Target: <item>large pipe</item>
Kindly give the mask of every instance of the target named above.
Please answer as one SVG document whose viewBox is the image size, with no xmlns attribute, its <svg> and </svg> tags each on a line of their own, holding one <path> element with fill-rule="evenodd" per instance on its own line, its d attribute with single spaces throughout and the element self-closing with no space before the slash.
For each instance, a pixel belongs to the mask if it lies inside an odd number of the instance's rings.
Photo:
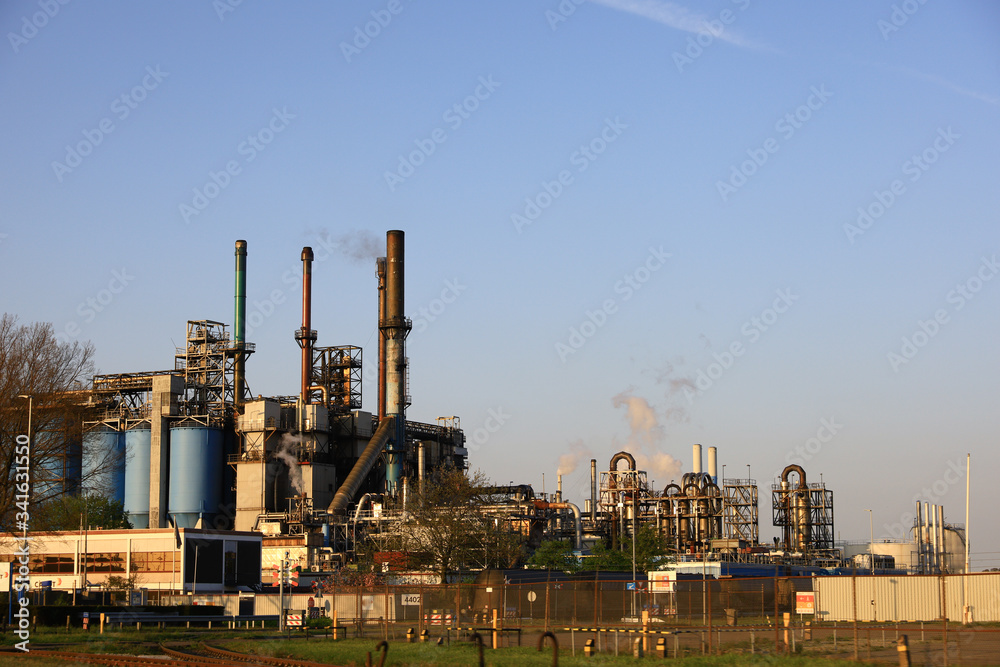
<svg viewBox="0 0 1000 667">
<path fill-rule="evenodd" d="M 378 293 L 379 345 L 378 350 L 378 417 L 382 420 L 386 415 L 386 332 L 382 327 L 387 318 L 386 281 L 386 257 L 380 257 L 375 260 L 377 265 Z"/>
<path fill-rule="evenodd" d="M 692 445 L 692 472 L 698 474 L 702 472 L 702 447 L 699 443 Z"/>
<path fill-rule="evenodd" d="M 237 240 L 235 246 L 236 263 L 235 270 L 235 301 L 234 324 L 234 339 L 237 349 L 234 373 L 235 403 L 238 412 L 242 412 L 245 394 L 245 355 L 244 351 L 245 335 L 246 274 L 247 242 L 243 240 Z"/>
<path fill-rule="evenodd" d="M 948 566 L 948 549 L 944 539 L 945 535 L 944 528 L 944 505 L 938 505 L 938 553 L 941 554 L 940 559 L 941 571 L 943 572 L 949 569 Z"/>
<path fill-rule="evenodd" d="M 570 509 L 574 515 L 575 527 L 575 548 L 582 551 L 582 526 L 581 513 L 579 507 L 573 503 L 567 502 L 556 502 L 554 503 L 548 503 L 547 507 L 551 509 Z"/>
<path fill-rule="evenodd" d="M 388 417 L 379 423 L 378 428 L 352 469 L 348 476 L 337 491 L 327 510 L 331 514 L 339 514 L 345 511 L 378 459 L 378 458 L 393 432 L 393 417 Z"/>
<path fill-rule="evenodd" d="M 423 502 L 425 470 L 425 446 L 423 442 L 419 442 L 418 445 L 418 496 L 420 500 L 421 507 Z"/>
<path fill-rule="evenodd" d="M 312 363 L 312 347 L 317 338 L 317 334 L 311 327 L 312 262 L 314 257 L 312 247 L 303 247 L 301 255 L 303 264 L 302 289 L 302 326 L 294 335 L 301 349 L 301 366 L 300 403 L 303 407 L 311 402 L 309 389 L 311 377 Z M 300 409 L 300 428 L 303 421 Z"/>
<path fill-rule="evenodd" d="M 918 500 L 916 503 L 915 539 L 917 548 L 918 562 L 917 570 L 919 574 L 925 574 L 925 566 L 924 557 L 925 551 L 924 546 L 922 508 L 922 503 Z"/>
<path fill-rule="evenodd" d="M 386 356 L 387 416 L 394 418 L 395 430 L 387 457 L 386 470 L 386 492 L 395 496 L 402 468 L 401 461 L 405 451 L 406 371 L 405 342 L 410 326 L 404 315 L 404 231 L 392 230 L 387 233 L 386 272 L 386 309 L 387 317 L 384 327 L 386 334 Z"/>
<path fill-rule="evenodd" d="M 610 469 L 612 472 L 617 470 L 618 461 L 624 460 L 627 462 L 629 470 L 634 471 L 636 470 L 636 462 L 634 456 L 624 450 L 615 454 L 610 461 Z"/>
<path fill-rule="evenodd" d="M 708 449 L 708 474 L 711 478 L 712 484 L 718 484 L 717 461 L 717 448 L 711 445 Z"/>
<path fill-rule="evenodd" d="M 592 523 L 596 524 L 597 518 L 597 498 L 598 494 L 597 483 L 597 471 L 596 467 L 597 463 L 596 459 L 591 459 L 591 519 Z"/>
<path fill-rule="evenodd" d="M 925 502 L 925 511 L 929 512 L 928 515 L 930 530 L 929 534 L 930 552 L 930 563 L 931 573 L 937 573 L 938 563 L 936 528 L 936 506 Z"/>
<path fill-rule="evenodd" d="M 361 498 L 358 502 L 354 515 L 353 520 L 356 524 L 359 520 L 362 512 L 366 504 L 370 502 L 372 494 L 366 493 Z"/>
</svg>

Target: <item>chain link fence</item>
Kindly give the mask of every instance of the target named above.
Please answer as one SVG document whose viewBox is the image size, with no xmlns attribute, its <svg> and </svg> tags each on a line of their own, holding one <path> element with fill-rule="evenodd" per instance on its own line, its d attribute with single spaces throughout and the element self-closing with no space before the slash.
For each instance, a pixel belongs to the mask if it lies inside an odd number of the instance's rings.
<svg viewBox="0 0 1000 667">
<path fill-rule="evenodd" d="M 669 581 L 631 581 L 557 577 L 553 580 L 514 584 L 495 572 L 494 583 L 477 583 L 344 588 L 317 598 L 317 607 L 347 629 L 349 635 L 403 640 L 409 630 L 417 642 L 423 633 L 431 640 L 457 641 L 475 631 L 496 647 L 533 643 L 541 631 L 555 632 L 562 648 L 581 653 L 590 639 L 593 651 L 631 655 L 638 643 L 646 653 L 677 657 L 700 654 L 775 653 L 896 661 L 904 640 L 914 665 L 983 665 L 1000 663 L 1000 618 L 985 617 L 1000 600 L 1000 575 L 969 575 L 980 595 L 957 607 L 964 614 L 971 608 L 982 613 L 969 624 L 936 613 L 927 618 L 912 613 L 955 608 L 944 599 L 950 591 L 970 586 L 958 575 L 933 577 L 934 586 L 916 577 L 791 577 L 728 579 L 698 578 Z M 872 609 L 895 610 L 894 617 L 873 617 Z M 832 580 L 841 589 L 824 591 L 825 584 Z M 842 593 L 845 589 L 854 591 L 848 603 Z"/>
</svg>

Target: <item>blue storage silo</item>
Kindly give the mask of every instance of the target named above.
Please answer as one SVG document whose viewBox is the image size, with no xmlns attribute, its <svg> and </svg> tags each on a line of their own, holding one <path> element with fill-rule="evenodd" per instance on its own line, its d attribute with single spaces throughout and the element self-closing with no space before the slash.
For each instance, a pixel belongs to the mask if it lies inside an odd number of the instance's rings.
<svg viewBox="0 0 1000 667">
<path fill-rule="evenodd" d="M 106 424 L 101 424 L 83 433 L 82 446 L 82 487 L 85 494 L 98 494 L 120 503 L 124 501 L 125 485 L 125 465 L 124 438 L 120 431 Z"/>
<path fill-rule="evenodd" d="M 218 428 L 184 425 L 172 427 L 170 431 L 170 449 L 168 503 L 168 512 L 174 519 L 179 527 L 194 528 L 200 517 L 204 517 L 203 526 L 208 527 L 210 521 L 218 511 L 223 489 L 223 432 Z"/>
<path fill-rule="evenodd" d="M 151 430 L 148 422 L 141 425 L 128 429 L 124 434 L 126 457 L 124 484 L 124 508 L 133 527 L 139 529 L 149 528 L 150 470 Z"/>
</svg>

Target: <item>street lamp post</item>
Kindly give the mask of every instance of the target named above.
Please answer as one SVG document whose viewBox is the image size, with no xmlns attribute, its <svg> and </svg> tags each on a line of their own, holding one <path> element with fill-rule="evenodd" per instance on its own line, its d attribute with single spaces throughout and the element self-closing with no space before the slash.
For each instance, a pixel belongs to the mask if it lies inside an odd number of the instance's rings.
<svg viewBox="0 0 1000 667">
<path fill-rule="evenodd" d="M 874 544 L 873 521 L 873 514 L 871 509 L 865 509 L 869 513 L 870 525 L 870 543 L 869 554 L 870 558 L 871 574 L 874 575 Z"/>
</svg>

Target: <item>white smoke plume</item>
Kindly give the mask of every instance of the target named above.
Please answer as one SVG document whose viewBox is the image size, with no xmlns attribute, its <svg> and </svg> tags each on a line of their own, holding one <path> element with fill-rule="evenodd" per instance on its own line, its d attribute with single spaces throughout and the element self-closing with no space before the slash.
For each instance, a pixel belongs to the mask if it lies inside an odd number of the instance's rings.
<svg viewBox="0 0 1000 667">
<path fill-rule="evenodd" d="M 289 482 L 295 491 L 297 495 L 301 495 L 304 491 L 303 477 L 297 456 L 300 445 L 304 442 L 304 436 L 294 436 L 286 433 L 282 435 L 279 445 L 273 456 L 287 465 L 288 469 Z"/>
<path fill-rule="evenodd" d="M 558 474 L 567 476 L 573 473 L 577 468 L 581 461 L 592 458 L 592 451 L 584 445 L 582 440 L 573 441 L 569 446 L 569 451 L 560 455 L 558 465 Z"/>
<path fill-rule="evenodd" d="M 662 450 L 665 446 L 665 431 L 658 418 L 655 410 L 646 399 L 633 395 L 631 388 L 613 397 L 612 402 L 615 408 L 625 407 L 630 430 L 628 441 L 623 448 L 634 456 L 638 467 L 647 471 L 653 479 L 666 483 L 681 476 L 681 462 Z"/>
</svg>

